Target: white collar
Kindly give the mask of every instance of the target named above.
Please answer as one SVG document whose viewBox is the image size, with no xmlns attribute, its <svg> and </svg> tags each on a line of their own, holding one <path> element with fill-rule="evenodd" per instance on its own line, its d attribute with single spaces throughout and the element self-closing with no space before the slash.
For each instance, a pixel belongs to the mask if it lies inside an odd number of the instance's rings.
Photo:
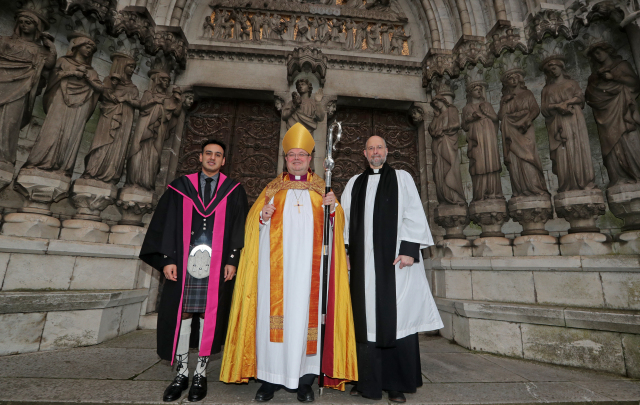
<svg viewBox="0 0 640 405">
<path fill-rule="evenodd" d="M 380 169 L 373 169 L 374 174 L 378 174 Z"/>
<path fill-rule="evenodd" d="M 294 176 L 295 180 L 300 180 L 301 178 L 301 176 L 296 176 L 298 175 Z"/>
</svg>

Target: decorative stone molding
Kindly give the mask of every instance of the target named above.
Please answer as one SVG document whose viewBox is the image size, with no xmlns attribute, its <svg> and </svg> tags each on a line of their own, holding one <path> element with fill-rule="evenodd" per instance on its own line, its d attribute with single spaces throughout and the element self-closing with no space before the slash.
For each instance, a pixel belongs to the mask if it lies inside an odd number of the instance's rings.
<svg viewBox="0 0 640 405">
<path fill-rule="evenodd" d="M 361 1 L 362 4 L 352 8 L 348 5 L 323 5 L 323 4 L 281 0 L 212 0 L 209 5 L 214 10 L 218 8 L 229 9 L 246 9 L 250 11 L 268 11 L 286 13 L 299 13 L 346 17 L 359 19 L 374 20 L 389 22 L 403 22 L 407 20 L 406 15 L 398 10 L 391 10 L 390 6 L 379 5 L 377 1 L 369 1 L 366 5 Z"/>
<path fill-rule="evenodd" d="M 308 72 L 314 75 L 318 80 L 321 86 L 324 86 L 326 75 L 328 60 L 321 50 L 317 48 L 309 46 L 295 48 L 292 52 L 288 52 L 286 57 L 287 63 L 287 78 L 289 85 L 293 84 L 296 76 L 303 72 Z"/>
<path fill-rule="evenodd" d="M 84 15 L 92 16 L 106 26 L 107 34 L 116 37 L 123 33 L 130 37 L 137 37 L 149 55 L 154 55 L 161 51 L 165 54 L 173 57 L 180 68 L 185 69 L 188 43 L 181 27 L 157 26 L 146 7 L 134 6 L 129 6 L 117 11 L 117 0 L 60 0 L 60 7 L 63 12 L 70 15 L 80 10 Z"/>
<path fill-rule="evenodd" d="M 415 62 L 396 60 L 367 58 L 363 58 L 351 56 L 335 55 L 327 55 L 329 63 L 329 68 L 334 69 L 357 71 L 362 71 L 379 73 L 418 76 L 422 75 L 422 68 L 420 62 Z"/>
<path fill-rule="evenodd" d="M 256 62 L 270 64 L 286 64 L 286 51 L 280 51 L 254 50 L 243 48 L 236 48 L 213 46 L 209 46 L 195 45 L 190 48 L 187 53 L 188 59 L 216 60 L 223 61 L 227 61 Z"/>
</svg>

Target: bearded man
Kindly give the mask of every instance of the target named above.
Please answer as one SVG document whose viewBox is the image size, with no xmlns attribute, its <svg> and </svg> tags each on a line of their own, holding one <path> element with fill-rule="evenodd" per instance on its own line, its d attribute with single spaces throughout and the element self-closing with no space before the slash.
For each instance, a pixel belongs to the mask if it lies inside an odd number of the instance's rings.
<svg viewBox="0 0 640 405">
<path fill-rule="evenodd" d="M 396 402 L 406 402 L 405 393 L 414 393 L 422 384 L 418 332 L 441 329 L 443 325 L 429 287 L 421 257 L 420 250 L 434 244 L 416 185 L 407 171 L 392 169 L 386 162 L 388 149 L 383 138 L 373 135 L 366 142 L 364 153 L 371 167 L 350 179 L 341 197 L 346 219 L 345 235 L 351 267 L 350 280 L 356 338 L 359 380 L 351 391 L 351 395 L 360 395 L 372 399 L 381 399 L 383 390 L 388 392 L 389 400 Z"/>
</svg>

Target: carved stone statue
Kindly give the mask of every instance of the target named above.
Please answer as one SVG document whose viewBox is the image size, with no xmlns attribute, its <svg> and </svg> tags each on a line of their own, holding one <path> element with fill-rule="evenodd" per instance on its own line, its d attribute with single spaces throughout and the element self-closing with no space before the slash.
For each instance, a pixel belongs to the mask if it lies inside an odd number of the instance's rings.
<svg viewBox="0 0 640 405">
<path fill-rule="evenodd" d="M 640 93 L 640 79 L 629 62 L 622 59 L 611 45 L 605 42 L 599 42 L 589 47 L 587 53 L 592 63 L 592 74 L 589 78 L 586 93 L 586 101 L 592 108 L 598 130 L 604 161 L 610 181 L 608 187 L 626 183 L 640 183 L 640 134 L 637 129 L 640 124 L 640 115 L 635 101 Z"/>
<path fill-rule="evenodd" d="M 312 134 L 319 122 L 323 120 L 325 116 L 325 111 L 321 103 L 323 95 L 322 89 L 317 91 L 313 98 L 311 97 L 313 89 L 312 84 L 306 79 L 300 79 L 296 81 L 297 92 L 292 92 L 292 100 L 285 105 L 282 110 L 282 120 L 285 121 L 288 129 L 298 122 L 302 123 Z"/>
<path fill-rule="evenodd" d="M 354 48 L 354 30 L 356 29 L 357 25 L 352 19 L 348 19 L 345 26 L 346 28 L 346 36 L 345 38 L 344 49 L 349 50 L 353 50 Z"/>
<path fill-rule="evenodd" d="M 390 53 L 397 55 L 401 55 L 403 50 L 404 45 L 404 41 L 409 39 L 410 35 L 405 34 L 403 27 L 398 26 L 394 29 L 391 41 Z"/>
<path fill-rule="evenodd" d="M 466 205 L 462 185 L 460 169 L 460 157 L 458 153 L 458 132 L 460 128 L 459 115 L 458 109 L 442 95 L 437 95 L 431 102 L 435 115 L 428 129 L 432 138 L 433 166 L 433 175 L 436 188 L 437 199 L 440 204 L 461 205 Z"/>
<path fill-rule="evenodd" d="M 205 38 L 209 38 L 213 35 L 212 34 L 214 28 L 214 24 L 212 23 L 211 18 L 210 16 L 205 16 L 205 20 L 203 24 L 203 37 Z"/>
<path fill-rule="evenodd" d="M 363 42 L 367 36 L 367 32 L 368 22 L 364 21 L 358 24 L 357 23 L 356 33 L 356 37 L 354 47 L 354 49 L 359 50 L 363 49 Z"/>
<path fill-rule="evenodd" d="M 12 175 L 15 162 L 19 135 L 21 128 L 28 124 L 34 105 L 35 98 L 44 86 L 43 71 L 52 69 L 56 61 L 56 48 L 48 35 L 43 35 L 43 31 L 49 26 L 45 16 L 30 10 L 19 10 L 16 16 L 16 22 L 13 34 L 9 37 L 0 37 L 0 170 L 5 166 L 7 171 Z M 2 185 L 2 176 L 0 176 L 0 188 Z"/>
<path fill-rule="evenodd" d="M 510 69 L 502 76 L 503 90 L 498 116 L 501 122 L 501 130 L 503 137 L 504 161 L 509 170 L 512 187 L 512 197 L 542 195 L 549 195 L 536 145 L 535 132 L 532 122 L 540 113 L 540 109 L 532 92 L 526 88 L 524 81 L 524 71 L 520 69 Z"/>
<path fill-rule="evenodd" d="M 252 16 L 250 20 L 251 24 L 252 34 L 252 40 L 255 41 L 260 41 L 260 26 L 261 28 L 263 18 L 260 14 L 256 12 Z"/>
<path fill-rule="evenodd" d="M 59 58 L 49 78 L 49 82 L 43 99 L 44 109 L 47 115 L 37 139 L 31 150 L 24 167 L 64 173 L 69 177 L 72 173 L 86 123 L 93 113 L 103 86 L 99 79 L 97 72 L 91 67 L 92 57 L 96 50 L 96 46 L 93 40 L 86 36 L 74 33 L 70 38 L 70 47 L 67 55 Z"/>
<path fill-rule="evenodd" d="M 168 97 L 167 91 L 170 81 L 169 75 L 160 71 L 150 71 L 151 81 L 149 90 L 145 91 L 140 101 L 140 116 L 133 137 L 127 165 L 127 185 L 135 185 L 148 190 L 153 190 L 155 186 L 155 181 L 159 168 L 162 149 L 167 133 L 167 124 L 169 120 L 165 107 Z"/>
<path fill-rule="evenodd" d="M 391 28 L 390 26 L 386 25 L 385 25 L 380 28 L 381 37 L 382 49 L 383 53 L 387 54 L 390 53 L 391 47 L 391 40 L 389 35 Z"/>
<path fill-rule="evenodd" d="M 372 52 L 379 52 L 382 50 L 382 46 L 380 38 L 381 26 L 382 24 L 378 23 L 373 25 L 367 33 L 367 49 Z"/>
<path fill-rule="evenodd" d="M 552 170 L 558 177 L 558 192 L 593 189 L 595 185 L 595 175 L 592 163 L 587 128 L 582 110 L 585 100 L 584 96 L 577 81 L 571 79 L 565 71 L 563 58 L 560 54 L 544 60 L 541 68 L 546 73 L 547 82 L 542 91 L 541 101 L 542 105 L 542 113 L 545 118 L 548 133 L 550 149 L 550 155 L 553 162 Z"/>
<path fill-rule="evenodd" d="M 225 12 L 224 11 L 220 9 L 216 9 L 214 18 L 213 27 L 212 38 L 214 39 L 218 39 L 222 38 L 224 33 L 223 24 L 225 16 Z"/>
<path fill-rule="evenodd" d="M 462 112 L 462 127 L 467 133 L 467 140 L 468 144 L 467 155 L 469 159 L 469 170 L 472 178 L 473 190 L 473 201 L 480 201 L 490 199 L 504 198 L 500 179 L 501 165 L 498 144 L 498 117 L 493 107 L 484 97 L 484 82 L 471 82 L 467 87 L 467 103 Z"/>
<path fill-rule="evenodd" d="M 128 55 L 116 52 L 110 57 L 113 61 L 110 74 L 104 81 L 105 90 L 102 97 L 100 107 L 101 113 L 94 138 L 89 152 L 85 158 L 85 170 L 82 177 L 94 179 L 109 183 L 116 184 L 121 176 L 134 119 L 134 108 L 140 106 L 138 99 L 139 93 L 137 86 L 131 81 L 136 65 L 135 60 Z"/>
</svg>

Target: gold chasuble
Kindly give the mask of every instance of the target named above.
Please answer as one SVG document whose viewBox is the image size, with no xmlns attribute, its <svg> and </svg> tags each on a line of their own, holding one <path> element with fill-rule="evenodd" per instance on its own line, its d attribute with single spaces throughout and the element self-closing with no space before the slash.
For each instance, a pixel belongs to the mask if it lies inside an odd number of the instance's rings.
<svg viewBox="0 0 640 405">
<path fill-rule="evenodd" d="M 313 243 L 311 287 L 306 355 L 316 354 L 320 332 L 318 314 L 320 290 L 324 209 L 322 203 L 324 180 L 310 172 L 306 181 L 290 181 L 288 174 L 282 173 L 265 188 L 252 207 L 247 218 L 245 230 L 245 245 L 242 251 L 233 298 L 220 377 L 221 381 L 229 383 L 243 383 L 257 376 L 256 333 L 259 251 L 259 218 L 264 204 L 273 198 L 276 209 L 271 219 L 270 246 L 270 342 L 283 342 L 284 313 L 283 308 L 283 227 L 282 214 L 288 189 L 309 190 L 313 208 Z M 344 382 L 357 380 L 356 346 L 343 235 L 344 227 L 344 211 L 339 204 L 335 209 L 332 265 L 329 280 L 326 331 L 321 367 L 326 376 L 326 386 L 344 391 Z"/>
</svg>

